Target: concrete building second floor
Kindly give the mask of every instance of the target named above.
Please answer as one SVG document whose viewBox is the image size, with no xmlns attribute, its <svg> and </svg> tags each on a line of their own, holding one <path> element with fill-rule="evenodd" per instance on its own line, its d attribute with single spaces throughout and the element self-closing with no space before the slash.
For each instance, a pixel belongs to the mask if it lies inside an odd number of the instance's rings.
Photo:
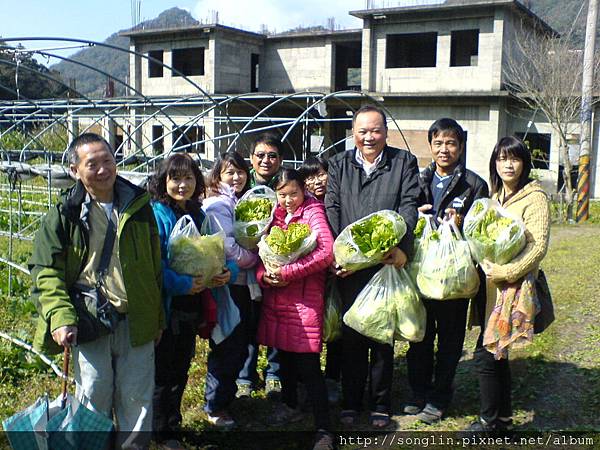
<svg viewBox="0 0 600 450">
<path fill-rule="evenodd" d="M 542 34 L 555 32 L 518 0 L 448 0 L 442 4 L 350 11 L 351 15 L 363 20 L 362 30 L 325 30 L 283 33 L 274 35 L 259 34 L 218 24 L 159 30 L 135 30 L 122 33 L 130 38 L 130 49 L 144 56 L 132 55 L 130 59 L 131 85 L 147 96 L 198 95 L 198 87 L 210 94 L 241 94 L 249 92 L 286 93 L 312 91 L 325 93 L 350 89 L 385 95 L 495 95 L 504 88 L 503 65 L 520 29 L 536 29 Z"/>
</svg>

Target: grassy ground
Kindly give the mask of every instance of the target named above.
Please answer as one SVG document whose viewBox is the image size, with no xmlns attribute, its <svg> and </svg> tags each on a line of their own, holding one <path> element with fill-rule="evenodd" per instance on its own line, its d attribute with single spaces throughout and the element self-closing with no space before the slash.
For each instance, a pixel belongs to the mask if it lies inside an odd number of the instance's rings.
<svg viewBox="0 0 600 450">
<path fill-rule="evenodd" d="M 511 353 L 515 423 L 519 430 L 561 430 L 600 431 L 600 323 L 599 275 L 600 259 L 600 224 L 553 227 L 549 253 L 542 264 L 552 290 L 557 320 L 545 333 L 536 337 L 532 346 Z M 184 428 L 194 432 L 208 431 L 201 439 L 214 442 L 213 448 L 246 448 L 264 431 L 274 430 L 266 425 L 271 405 L 260 392 L 252 399 L 236 401 L 231 410 L 239 426 L 236 433 L 212 433 L 202 410 L 206 355 L 208 349 L 204 340 L 198 346 L 183 404 Z M 0 418 L 4 418 L 32 403 L 44 391 L 56 396 L 60 382 L 53 374 L 39 367 L 29 355 L 0 340 Z M 435 426 L 422 425 L 409 416 L 393 415 L 393 430 L 442 431 L 461 430 L 477 417 L 479 393 L 472 355 L 478 330 L 471 330 L 467 334 L 463 357 L 458 369 L 454 402 L 445 419 Z M 32 327 L 31 310 L 26 301 L 27 278 L 19 276 L 20 281 L 12 285 L 16 292 L 10 299 L 8 295 L 5 265 L 0 273 L 1 302 L 0 307 L 0 330 L 31 340 Z M 406 343 L 397 343 L 394 380 L 393 411 L 399 412 L 408 395 L 406 376 Z M 310 418 L 285 430 L 300 434 L 268 434 L 274 440 L 270 448 L 301 448 L 300 442 L 310 441 L 312 422 Z M 29 250 L 29 244 L 19 244 L 15 249 L 17 260 L 23 263 Z M 369 430 L 365 414 L 355 430 Z M 331 414 L 336 426 L 339 409 L 333 407 Z M 6 255 L 6 240 L 0 242 L 2 256 Z M 290 436 L 298 436 L 298 442 L 290 442 Z M 258 365 L 265 366 L 263 354 Z"/>
</svg>

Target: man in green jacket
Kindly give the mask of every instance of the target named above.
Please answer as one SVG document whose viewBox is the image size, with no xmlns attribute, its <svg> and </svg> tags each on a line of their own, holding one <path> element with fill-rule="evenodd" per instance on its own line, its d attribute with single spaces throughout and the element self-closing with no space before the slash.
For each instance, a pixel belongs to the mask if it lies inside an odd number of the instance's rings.
<svg viewBox="0 0 600 450">
<path fill-rule="evenodd" d="M 152 421 L 152 397 L 154 386 L 154 347 L 164 327 L 164 314 L 161 302 L 161 263 L 158 233 L 147 193 L 117 175 L 113 148 L 102 137 L 92 133 L 85 133 L 73 140 L 68 149 L 70 168 L 77 182 L 47 214 L 36 236 L 33 253 L 29 263 L 33 280 L 32 295 L 40 315 L 34 344 L 38 348 L 49 353 L 56 353 L 63 347 L 73 347 L 74 374 L 77 382 L 76 395 L 84 394 L 95 409 L 114 419 L 118 431 L 117 448 L 148 448 Z M 72 300 L 74 291 L 97 293 L 101 300 L 91 304 L 104 305 L 113 321 L 112 329 L 97 334 L 84 333 L 83 310 L 76 308 Z M 111 246 L 111 234 L 115 240 Z"/>
</svg>

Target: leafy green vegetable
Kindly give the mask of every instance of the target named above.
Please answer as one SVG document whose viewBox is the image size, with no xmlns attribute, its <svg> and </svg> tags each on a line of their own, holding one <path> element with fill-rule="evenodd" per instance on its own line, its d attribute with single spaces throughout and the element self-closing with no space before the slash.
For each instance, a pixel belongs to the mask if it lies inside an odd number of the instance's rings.
<svg viewBox="0 0 600 450">
<path fill-rule="evenodd" d="M 266 241 L 272 251 L 278 255 L 288 255 L 298 250 L 305 238 L 309 236 L 311 232 L 310 228 L 307 224 L 299 223 L 293 223 L 288 226 L 287 231 L 277 226 L 273 226 L 270 231 L 268 236 L 266 237 Z"/>
<path fill-rule="evenodd" d="M 331 342 L 340 339 L 342 332 L 341 301 L 337 287 L 336 282 L 329 282 L 326 292 L 325 310 L 323 320 L 323 340 L 326 342 Z"/>
<path fill-rule="evenodd" d="M 486 204 L 481 200 L 477 200 L 465 218 L 465 237 L 469 242 L 475 259 L 480 262 L 487 259 L 497 264 L 506 264 L 519 254 L 526 244 L 523 225 L 517 221 L 505 216 L 501 213 L 499 205 L 488 200 L 489 205 L 486 211 Z"/>
<path fill-rule="evenodd" d="M 366 220 L 355 224 L 350 230 L 352 237 L 359 249 L 365 256 L 370 257 L 379 254 L 385 253 L 398 244 L 400 240 L 394 230 L 392 222 L 384 217 L 379 215 L 373 215 Z"/>
<path fill-rule="evenodd" d="M 241 201 L 236 205 L 235 212 L 235 218 L 237 221 L 248 222 L 264 220 L 270 216 L 273 205 L 267 198 L 255 198 Z M 258 230 L 258 226 L 254 232 L 254 233 L 255 234 Z M 249 237 L 253 234 L 248 233 Z"/>
<path fill-rule="evenodd" d="M 343 318 L 345 324 L 361 334 L 379 342 L 392 344 L 394 337 L 406 339 L 415 342 L 422 340 L 424 336 L 425 328 L 426 311 L 418 296 L 417 292 L 405 271 L 396 269 L 393 265 L 384 265 L 371 279 L 359 294 L 354 303 Z"/>
<path fill-rule="evenodd" d="M 399 243 L 406 231 L 406 225 L 403 218 L 397 212 L 389 210 L 381 210 L 346 226 L 335 240 L 333 248 L 336 262 L 346 270 L 360 270 L 378 264 L 386 253 Z"/>
<path fill-rule="evenodd" d="M 433 299 L 444 300 L 459 298 L 470 298 L 477 292 L 479 285 L 479 278 L 471 257 L 467 241 L 455 238 L 451 232 L 444 231 L 440 234 L 436 232 L 436 236 L 431 236 L 421 265 L 416 278 L 418 287 L 423 296 Z"/>
<path fill-rule="evenodd" d="M 407 272 L 400 270 L 399 273 L 400 277 L 395 286 L 394 293 L 394 300 L 396 307 L 396 318 L 394 335 L 396 339 L 404 339 L 413 342 L 419 342 L 423 340 L 425 334 L 426 320 L 426 311 L 417 291 L 409 277 Z"/>
<path fill-rule="evenodd" d="M 413 233 L 416 238 L 419 239 L 422 237 L 425 227 L 427 220 L 425 217 L 420 217 L 418 220 Z"/>
<path fill-rule="evenodd" d="M 223 270 L 225 263 L 224 241 L 222 236 L 218 234 L 213 235 L 189 237 L 183 236 L 172 239 L 169 246 L 170 257 L 169 260 L 169 265 L 171 269 L 179 273 L 195 276 L 202 276 L 204 280 L 209 281 L 216 275 L 220 274 Z"/>
</svg>

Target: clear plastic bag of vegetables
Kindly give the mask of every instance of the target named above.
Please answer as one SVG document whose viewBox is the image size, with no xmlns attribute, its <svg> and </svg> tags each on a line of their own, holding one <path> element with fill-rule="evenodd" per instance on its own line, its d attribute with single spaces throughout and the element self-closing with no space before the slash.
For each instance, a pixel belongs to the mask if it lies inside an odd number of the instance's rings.
<svg viewBox="0 0 600 450">
<path fill-rule="evenodd" d="M 406 270 L 412 282 L 416 285 L 416 278 L 420 267 L 423 261 L 424 256 L 427 250 L 427 246 L 429 242 L 429 237 L 435 230 L 433 224 L 433 215 L 420 213 L 414 232 L 413 255 L 406 266 Z"/>
<path fill-rule="evenodd" d="M 329 278 L 327 282 L 325 294 L 325 303 L 323 323 L 323 341 L 328 342 L 332 342 L 340 338 L 342 334 L 342 304 L 336 278 Z"/>
<path fill-rule="evenodd" d="M 490 199 L 478 199 L 473 204 L 465 217 L 463 228 L 465 236 L 471 248 L 472 254 L 476 261 L 481 262 L 485 259 L 500 265 L 508 263 L 522 251 L 526 244 L 525 225 L 520 219 L 513 218 L 497 201 Z"/>
<path fill-rule="evenodd" d="M 422 341 L 425 335 L 426 323 L 426 310 L 419 296 L 418 292 L 409 275 L 405 269 L 394 269 L 397 275 L 393 278 L 395 283 L 394 290 L 394 296 L 396 316 L 394 337 L 412 342 L 418 342 Z"/>
<path fill-rule="evenodd" d="M 333 249 L 336 263 L 345 269 L 355 271 L 370 267 L 380 263 L 386 253 L 394 247 L 398 245 L 406 232 L 406 225 L 402 216 L 393 210 L 382 210 L 371 214 L 350 224 L 343 229 L 334 242 Z"/>
<path fill-rule="evenodd" d="M 215 276 L 223 272 L 225 265 L 224 239 L 226 235 L 222 230 L 211 234 L 209 228 L 210 221 L 207 216 L 199 232 L 191 216 L 185 214 L 176 223 L 169 237 L 168 246 L 169 267 L 176 272 L 193 276 L 201 276 L 204 281 L 209 281 Z"/>
<path fill-rule="evenodd" d="M 291 263 L 315 249 L 317 242 L 317 237 L 316 233 L 311 231 L 310 227 L 306 224 L 302 223 L 291 223 L 286 230 L 274 225 L 267 236 L 263 236 L 258 244 L 259 255 L 267 271 L 271 272 L 278 268 Z"/>
<path fill-rule="evenodd" d="M 273 215 L 277 202 L 277 198 L 275 192 L 267 186 L 256 186 L 245 193 L 240 199 L 235 207 L 234 236 L 237 243 L 244 248 L 251 250 L 256 249 L 258 243 L 263 235 L 265 235 L 272 220 Z"/>
<path fill-rule="evenodd" d="M 392 344 L 394 339 L 396 318 L 396 304 L 394 300 L 398 277 L 397 270 L 391 265 L 386 265 L 377 272 L 359 293 L 351 307 L 343 316 L 343 320 L 346 325 L 364 336 L 381 343 Z"/>
<path fill-rule="evenodd" d="M 419 290 L 424 297 L 437 300 L 445 300 L 463 298 L 470 298 L 477 293 L 479 286 L 479 277 L 472 259 L 468 243 L 464 240 L 453 220 L 444 220 L 436 232 L 430 234 L 425 254 L 417 276 L 417 285 Z"/>
</svg>

